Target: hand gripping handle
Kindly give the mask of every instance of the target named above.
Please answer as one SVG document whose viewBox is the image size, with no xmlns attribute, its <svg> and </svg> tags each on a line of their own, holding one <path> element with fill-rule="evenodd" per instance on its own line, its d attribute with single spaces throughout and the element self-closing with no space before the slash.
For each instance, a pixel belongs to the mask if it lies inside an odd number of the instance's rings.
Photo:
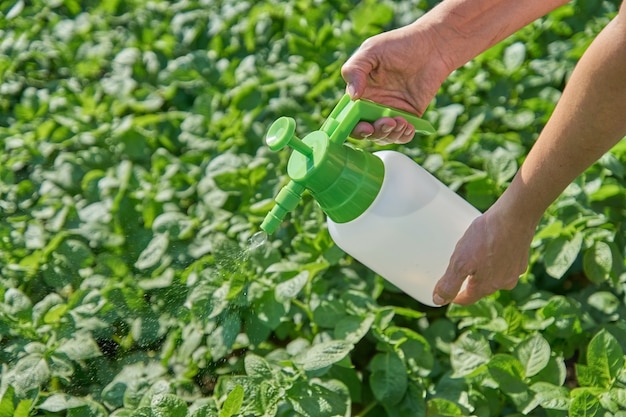
<svg viewBox="0 0 626 417">
<path fill-rule="evenodd" d="M 349 136 L 351 132 L 359 121 L 373 122 L 383 117 L 402 117 L 414 126 L 416 133 L 427 134 L 431 134 L 436 131 L 429 122 L 420 118 L 413 114 L 364 99 L 353 100 L 346 94 L 341 99 L 322 126 L 321 130 L 325 131 L 329 136 L 331 142 L 338 143 L 343 143 Z"/>
</svg>

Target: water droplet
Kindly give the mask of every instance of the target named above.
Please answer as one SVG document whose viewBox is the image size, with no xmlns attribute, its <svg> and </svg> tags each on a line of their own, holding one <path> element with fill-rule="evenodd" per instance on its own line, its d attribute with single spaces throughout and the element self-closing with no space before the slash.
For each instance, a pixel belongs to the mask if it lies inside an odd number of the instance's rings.
<svg viewBox="0 0 626 417">
<path fill-rule="evenodd" d="M 249 246 L 249 250 L 254 250 L 260 247 L 266 243 L 267 241 L 267 234 L 263 231 L 259 231 L 249 238 L 248 242 Z"/>
</svg>

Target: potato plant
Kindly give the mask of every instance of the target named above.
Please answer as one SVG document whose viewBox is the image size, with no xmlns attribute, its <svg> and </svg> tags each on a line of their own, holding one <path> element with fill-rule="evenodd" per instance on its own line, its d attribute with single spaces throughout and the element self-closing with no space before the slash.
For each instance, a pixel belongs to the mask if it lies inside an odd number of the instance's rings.
<svg viewBox="0 0 626 417">
<path fill-rule="evenodd" d="M 432 1 L 238 0 L 110 0 L 105 2 L 69 0 L 0 0 L 0 416 L 120 417 L 343 416 L 541 416 L 626 416 L 626 369 L 625 364 L 626 142 L 622 141 L 578 178 L 547 211 L 536 233 L 528 271 L 514 290 L 500 292 L 468 307 L 426 308 L 339 250 L 329 237 L 321 210 L 309 196 L 264 245 L 249 245 L 285 178 L 287 152 L 270 153 L 262 139 L 271 122 L 282 115 L 296 118 L 302 134 L 318 128 L 345 89 L 339 68 L 368 36 L 411 22 L 436 4 Z M 394 148 L 406 153 L 481 210 L 488 208 L 506 188 L 550 114 L 575 63 L 589 43 L 616 12 L 618 1 L 576 0 L 533 23 L 451 74 L 424 116 L 437 127 L 437 133 Z M 371 143 L 354 144 L 376 150 Z"/>
</svg>

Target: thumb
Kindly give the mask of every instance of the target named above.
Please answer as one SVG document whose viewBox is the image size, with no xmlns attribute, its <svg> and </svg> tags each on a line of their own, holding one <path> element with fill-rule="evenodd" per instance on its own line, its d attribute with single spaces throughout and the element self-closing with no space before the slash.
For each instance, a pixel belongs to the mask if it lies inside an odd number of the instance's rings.
<svg viewBox="0 0 626 417">
<path fill-rule="evenodd" d="M 357 53 L 350 58 L 342 67 L 341 72 L 342 76 L 347 84 L 347 91 L 351 98 L 354 100 L 362 97 L 367 86 L 367 78 L 373 67 L 366 59 L 362 58 L 362 57 L 358 50 Z"/>
<path fill-rule="evenodd" d="M 464 269 L 453 267 L 453 263 L 450 263 L 445 273 L 437 283 L 433 292 L 433 302 L 438 305 L 443 305 L 448 304 L 453 301 L 462 288 L 468 277 L 471 276 L 471 273 L 462 272 Z"/>
</svg>

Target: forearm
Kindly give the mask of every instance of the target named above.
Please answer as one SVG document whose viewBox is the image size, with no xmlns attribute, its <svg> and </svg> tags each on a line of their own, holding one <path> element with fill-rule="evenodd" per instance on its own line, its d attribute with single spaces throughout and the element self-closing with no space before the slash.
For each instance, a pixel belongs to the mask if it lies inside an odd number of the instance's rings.
<svg viewBox="0 0 626 417">
<path fill-rule="evenodd" d="M 499 201 L 530 222 L 538 222 L 545 210 L 572 181 L 626 135 L 626 8 L 623 3 L 619 14 L 601 33 L 590 46 L 576 67 L 555 110 L 510 186 Z"/>
<path fill-rule="evenodd" d="M 430 28 L 439 40 L 434 42 L 442 59 L 446 64 L 450 72 L 463 65 L 474 57 L 538 18 L 562 5 L 567 4 L 567 0 L 444 0 L 412 25 L 417 29 Z"/>
</svg>

